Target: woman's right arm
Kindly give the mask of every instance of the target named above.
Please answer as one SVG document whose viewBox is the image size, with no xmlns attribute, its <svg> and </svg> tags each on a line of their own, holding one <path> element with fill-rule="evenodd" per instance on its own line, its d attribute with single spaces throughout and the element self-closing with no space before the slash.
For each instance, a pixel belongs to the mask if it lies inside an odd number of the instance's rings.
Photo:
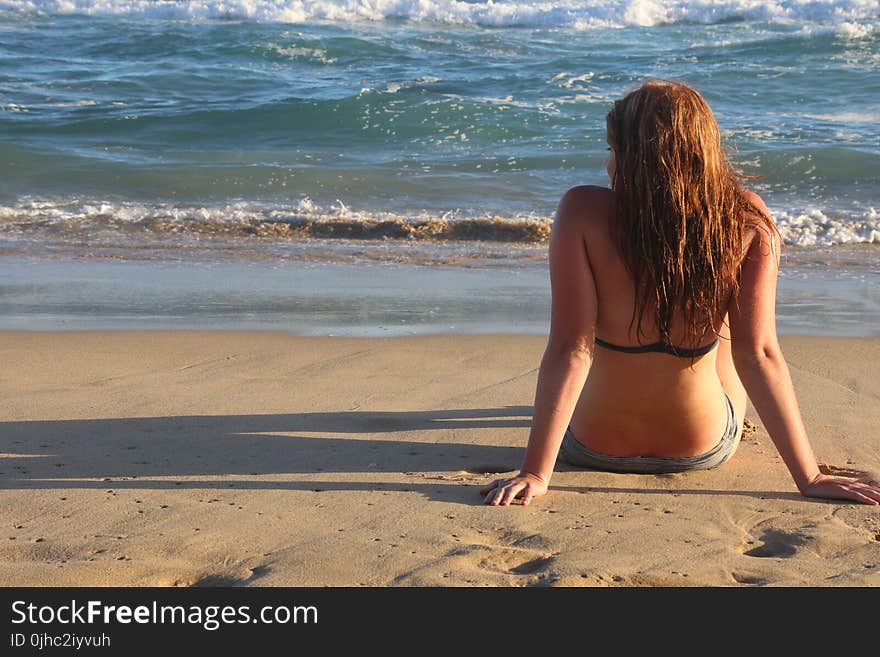
<svg viewBox="0 0 880 657">
<path fill-rule="evenodd" d="M 868 504 L 880 504 L 880 488 L 848 478 L 821 474 L 802 420 L 788 368 L 778 342 L 775 317 L 776 288 L 779 262 L 779 237 L 768 227 L 761 226 L 757 229 L 742 266 L 739 292 L 729 309 L 733 358 L 735 366 L 751 401 L 801 493 L 806 496 L 850 500 Z M 759 196 L 749 193 L 748 198 L 759 209 L 770 215 Z"/>
<path fill-rule="evenodd" d="M 576 187 L 565 193 L 557 210 L 550 236 L 549 263 L 551 286 L 551 309 L 550 334 L 539 371 L 531 429 L 521 472 L 513 478 L 497 480 L 479 490 L 486 504 L 507 506 L 515 499 L 521 499 L 527 505 L 533 497 L 546 493 L 562 441 L 590 368 L 597 312 L 597 292 L 586 248 L 584 225 L 595 211 L 601 192 L 589 187 Z"/>
</svg>

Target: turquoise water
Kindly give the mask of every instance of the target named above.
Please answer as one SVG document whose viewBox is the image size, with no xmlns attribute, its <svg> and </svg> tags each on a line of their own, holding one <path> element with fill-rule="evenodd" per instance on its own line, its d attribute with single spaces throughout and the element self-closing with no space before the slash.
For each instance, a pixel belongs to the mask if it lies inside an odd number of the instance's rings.
<svg viewBox="0 0 880 657">
<path fill-rule="evenodd" d="M 614 100 L 649 76 L 679 78 L 700 88 L 716 114 L 732 156 L 773 211 L 795 263 L 806 262 L 821 247 L 823 266 L 876 283 L 880 277 L 880 4 L 858 0 L 678 2 L 549 0 L 535 3 L 432 0 L 312 0 L 194 1 L 0 0 L 0 257 L 188 262 L 218 256 L 265 263 L 334 262 L 456 267 L 518 267 L 544 259 L 546 231 L 561 193 L 575 184 L 605 184 L 604 116 Z"/>
</svg>

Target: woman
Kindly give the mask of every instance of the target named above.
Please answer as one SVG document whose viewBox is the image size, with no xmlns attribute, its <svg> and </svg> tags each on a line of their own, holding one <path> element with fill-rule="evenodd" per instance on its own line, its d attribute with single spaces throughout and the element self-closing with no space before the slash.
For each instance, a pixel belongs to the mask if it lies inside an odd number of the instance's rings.
<svg viewBox="0 0 880 657">
<path fill-rule="evenodd" d="M 614 104 L 606 119 L 611 189 L 581 185 L 566 192 L 558 207 L 550 238 L 551 330 L 539 373 L 531 432 L 521 472 L 513 478 L 497 480 L 480 490 L 486 504 L 507 506 L 516 498 L 525 504 L 547 491 L 557 454 L 572 465 L 619 472 L 658 473 L 716 467 L 731 457 L 739 444 L 748 394 L 802 495 L 880 504 L 880 489 L 851 479 L 821 474 L 803 426 L 790 376 L 777 340 L 774 309 L 780 242 L 773 222 L 760 196 L 744 190 L 725 156 L 714 117 L 704 99 L 693 89 L 675 82 L 649 81 Z"/>
</svg>

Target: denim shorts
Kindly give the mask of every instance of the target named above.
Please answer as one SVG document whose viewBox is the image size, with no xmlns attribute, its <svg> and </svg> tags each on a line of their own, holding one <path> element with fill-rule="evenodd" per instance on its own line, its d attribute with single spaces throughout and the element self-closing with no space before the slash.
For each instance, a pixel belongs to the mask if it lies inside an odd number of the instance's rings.
<svg viewBox="0 0 880 657">
<path fill-rule="evenodd" d="M 728 460 L 737 448 L 740 436 L 732 404 L 725 392 L 725 398 L 728 409 L 728 418 L 726 427 L 719 443 L 714 447 L 705 453 L 689 457 L 611 456 L 590 450 L 577 440 L 569 427 L 566 431 L 560 450 L 560 459 L 573 466 L 612 472 L 646 474 L 674 473 L 694 470 L 715 468 Z"/>
</svg>

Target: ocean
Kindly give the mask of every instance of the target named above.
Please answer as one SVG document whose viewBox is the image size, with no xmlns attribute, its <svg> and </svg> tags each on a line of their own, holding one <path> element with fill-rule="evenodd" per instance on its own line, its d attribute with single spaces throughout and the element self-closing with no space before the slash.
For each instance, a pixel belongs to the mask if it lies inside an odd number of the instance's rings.
<svg viewBox="0 0 880 657">
<path fill-rule="evenodd" d="M 700 89 L 715 113 L 732 159 L 772 211 L 785 243 L 777 309 L 780 332 L 843 335 L 880 335 L 880 2 L 868 0 L 541 1 L 383 0 L 0 0 L 0 328 L 273 328 L 314 335 L 393 335 L 424 332 L 545 332 L 548 325 L 547 237 L 557 201 L 575 184 L 606 184 L 604 118 L 612 102 L 650 76 L 682 80 Z"/>
</svg>

